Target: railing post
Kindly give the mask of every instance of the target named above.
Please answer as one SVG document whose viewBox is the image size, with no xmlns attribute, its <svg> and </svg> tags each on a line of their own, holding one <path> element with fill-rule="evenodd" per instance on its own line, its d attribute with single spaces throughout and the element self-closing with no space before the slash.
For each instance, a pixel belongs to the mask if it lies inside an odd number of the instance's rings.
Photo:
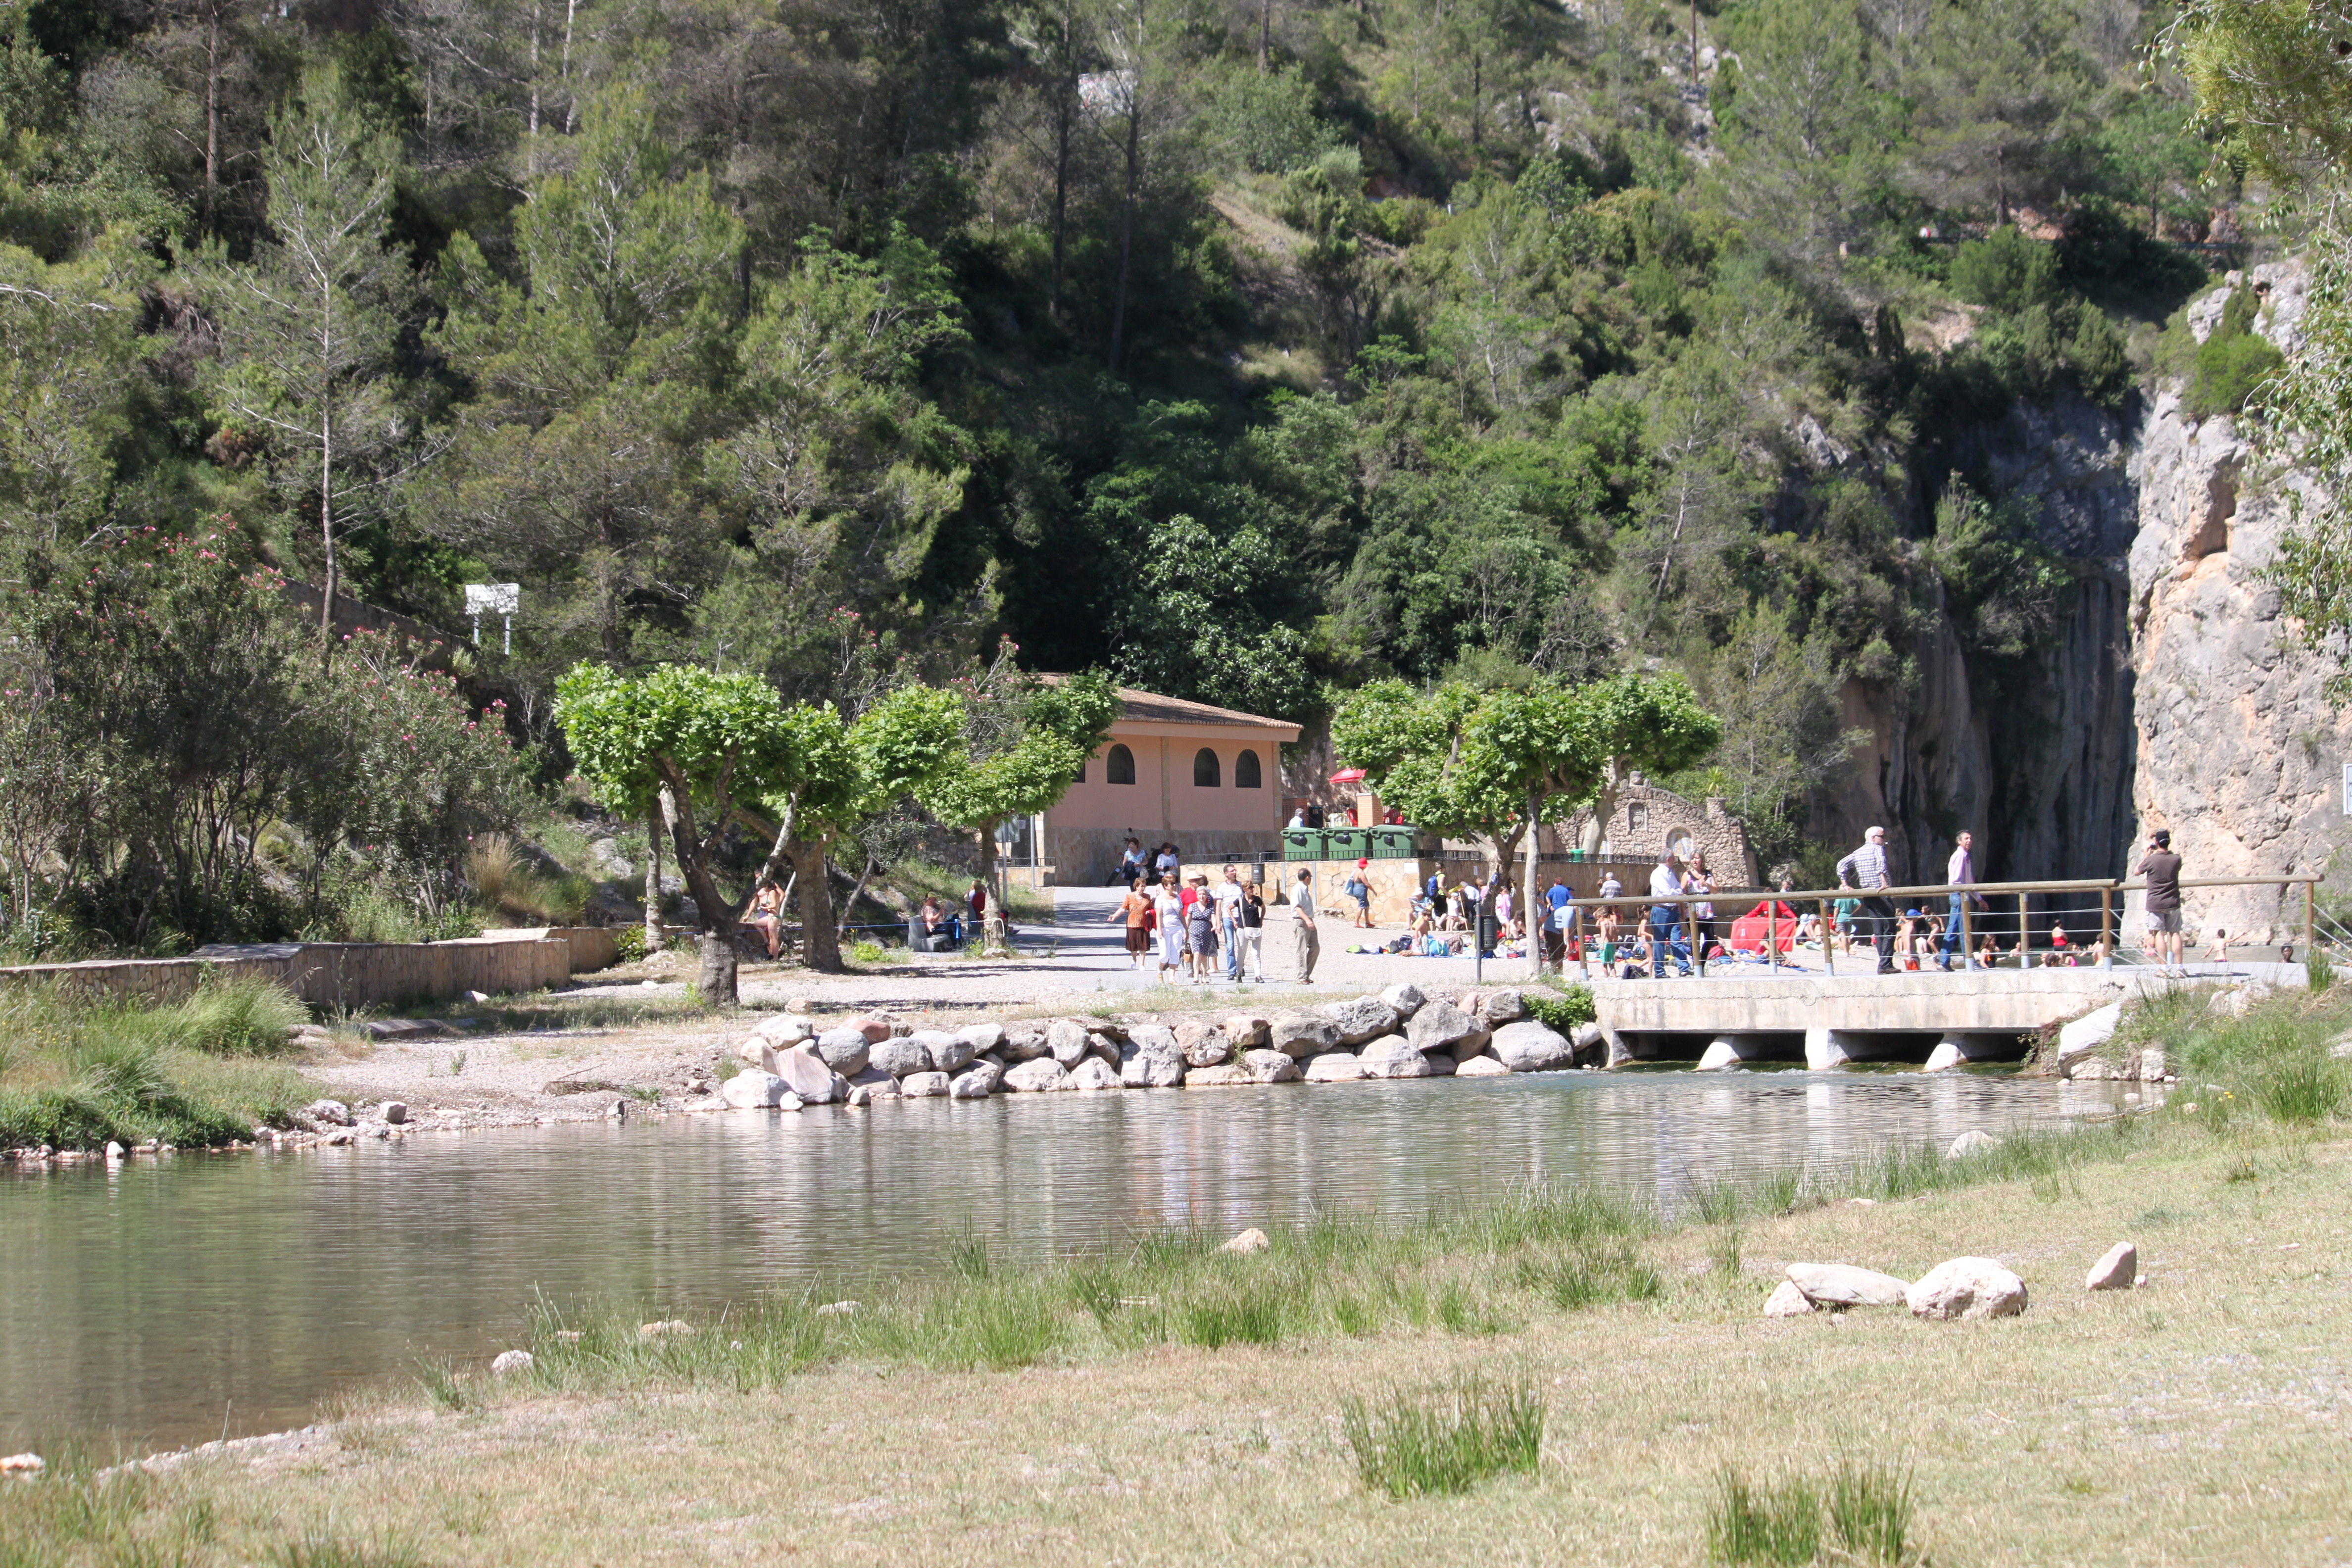
<svg viewBox="0 0 2352 1568">
<path fill-rule="evenodd" d="M 1588 984 L 1592 977 L 1589 947 L 1583 939 L 1581 926 L 1583 911 L 1580 905 L 1573 908 L 1571 913 L 1571 927 L 1581 973 Z"/>
<path fill-rule="evenodd" d="M 2101 889 L 2102 918 L 2100 949 L 2102 955 L 2099 966 L 2103 971 L 2112 969 L 2114 963 L 2114 947 L 2110 940 L 2113 928 L 2113 910 L 2112 904 L 2114 889 L 2112 885 Z"/>
<path fill-rule="evenodd" d="M 1686 896 L 1680 904 L 1683 932 L 1686 946 L 1694 950 L 1697 977 L 1704 979 L 1706 974 L 1706 959 L 1703 941 L 1698 941 L 1694 916 L 1695 903 Z"/>
<path fill-rule="evenodd" d="M 1966 973 L 1975 969 L 1969 918 L 1969 906 L 1973 894 L 1964 892 L 1959 895 L 1958 902 L 1959 944 L 1963 960 L 1962 972 Z"/>
<path fill-rule="evenodd" d="M 1768 901 L 1768 969 L 1774 971 L 1778 969 L 1777 953 L 1777 893 L 1773 893 Z"/>
<path fill-rule="evenodd" d="M 1834 964 L 1833 951 L 1836 936 L 1831 912 L 1831 900 L 1824 899 L 1820 901 L 1821 938 L 1824 963 L 1824 973 L 1828 976 L 1834 976 Z"/>
<path fill-rule="evenodd" d="M 2017 951 L 2021 968 L 2030 968 L 2030 911 L 2027 893 L 2021 892 L 2018 896 L 2018 906 L 2020 923 L 2020 934 Z"/>
</svg>

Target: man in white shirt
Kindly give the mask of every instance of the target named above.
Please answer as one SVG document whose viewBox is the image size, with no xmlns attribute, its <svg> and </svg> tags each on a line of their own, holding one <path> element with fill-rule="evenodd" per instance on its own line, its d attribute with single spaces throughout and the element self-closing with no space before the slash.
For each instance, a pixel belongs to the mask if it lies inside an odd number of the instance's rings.
<svg viewBox="0 0 2352 1568">
<path fill-rule="evenodd" d="M 1860 900 L 1862 915 L 1873 922 L 1878 974 L 1894 973 L 1893 951 L 1896 911 L 1885 896 L 1869 897 L 1873 889 L 1883 889 L 1892 886 L 1883 827 L 1874 825 L 1866 830 L 1864 843 L 1838 862 L 1836 871 L 1841 888 L 1849 888 L 1865 894 Z"/>
<path fill-rule="evenodd" d="M 1670 947 L 1683 977 L 1691 975 L 1690 953 L 1680 904 L 1661 902 L 1653 905 L 1650 913 L 1654 977 L 1664 978 L 1665 957 Z M 1672 898 L 1683 892 L 1683 880 L 1671 851 L 1663 851 L 1650 879 L 1650 891 L 1654 899 Z"/>
<path fill-rule="evenodd" d="M 1316 925 L 1317 910 L 1311 888 L 1311 874 L 1307 868 L 1300 868 L 1293 889 L 1292 901 L 1296 915 L 1294 925 L 1299 982 L 1304 983 L 1311 980 L 1312 970 L 1319 953 L 1319 938 Z"/>
<path fill-rule="evenodd" d="M 1953 952 L 1958 951 L 1965 969 L 1980 967 L 1962 940 L 1964 900 L 1972 901 L 1972 908 L 1981 910 L 1988 907 L 1981 894 L 1950 893 L 1947 925 L 1938 943 L 1938 968 L 1949 972 Z M 1947 883 L 1955 888 L 1975 883 L 1978 879 L 1972 857 L 1972 833 L 1963 830 L 1958 836 L 1955 848 L 1948 863 Z"/>
<path fill-rule="evenodd" d="M 1223 868 L 1223 880 L 1213 891 L 1227 958 L 1228 979 L 1238 982 L 1240 976 L 1241 962 L 1240 947 L 1235 939 L 1235 924 L 1243 897 L 1243 889 L 1238 879 L 1237 867 L 1228 862 Z"/>
</svg>

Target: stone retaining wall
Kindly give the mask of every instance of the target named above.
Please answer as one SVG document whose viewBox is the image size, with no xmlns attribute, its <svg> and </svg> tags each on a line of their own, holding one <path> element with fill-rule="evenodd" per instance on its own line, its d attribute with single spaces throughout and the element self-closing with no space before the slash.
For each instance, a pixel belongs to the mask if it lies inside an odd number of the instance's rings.
<svg viewBox="0 0 2352 1568">
<path fill-rule="evenodd" d="M 560 984 L 577 971 L 609 965 L 616 956 L 612 932 L 592 928 L 557 928 L 545 931 L 513 931 L 436 943 L 298 943 L 212 945 L 186 958 L 109 960 L 0 968 L 0 984 L 48 981 L 88 994 L 133 996 L 166 1003 L 188 996 L 207 973 L 221 977 L 257 975 L 278 981 L 310 1005 L 352 1008 L 404 1005 L 478 992 L 493 994 L 527 993 Z"/>
</svg>

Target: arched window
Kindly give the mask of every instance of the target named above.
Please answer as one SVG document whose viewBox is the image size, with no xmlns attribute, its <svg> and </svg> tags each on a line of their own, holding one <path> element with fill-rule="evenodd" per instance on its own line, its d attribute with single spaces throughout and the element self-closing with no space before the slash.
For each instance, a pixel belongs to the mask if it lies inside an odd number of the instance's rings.
<svg viewBox="0 0 2352 1568">
<path fill-rule="evenodd" d="M 1072 781 L 1073 784 L 1081 784 L 1087 782 L 1087 766 L 1086 762 L 1082 760 Z"/>
<path fill-rule="evenodd" d="M 1262 787 L 1260 758 L 1254 750 L 1244 749 L 1238 753 L 1235 763 L 1234 786 L 1242 789 L 1255 789 Z"/>
<path fill-rule="evenodd" d="M 1203 747 L 1197 751 L 1193 764 L 1193 783 L 1195 787 L 1207 788 L 1220 787 L 1222 782 L 1220 762 L 1213 749 Z"/>
<path fill-rule="evenodd" d="M 1113 744 L 1106 757 L 1106 776 L 1108 784 L 1132 785 L 1136 783 L 1134 760 L 1131 751 L 1124 744 Z"/>
</svg>

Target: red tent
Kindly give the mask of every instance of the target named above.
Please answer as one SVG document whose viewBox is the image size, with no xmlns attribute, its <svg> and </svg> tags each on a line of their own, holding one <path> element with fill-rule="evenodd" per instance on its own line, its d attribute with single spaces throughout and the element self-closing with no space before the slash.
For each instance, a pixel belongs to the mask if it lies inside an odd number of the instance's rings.
<svg viewBox="0 0 2352 1568">
<path fill-rule="evenodd" d="M 1798 917 L 1792 908 L 1784 902 L 1777 903 L 1767 901 L 1759 904 L 1733 922 L 1729 945 L 1735 951 L 1763 952 L 1775 935 L 1780 951 L 1786 952 L 1793 948 Z"/>
</svg>

